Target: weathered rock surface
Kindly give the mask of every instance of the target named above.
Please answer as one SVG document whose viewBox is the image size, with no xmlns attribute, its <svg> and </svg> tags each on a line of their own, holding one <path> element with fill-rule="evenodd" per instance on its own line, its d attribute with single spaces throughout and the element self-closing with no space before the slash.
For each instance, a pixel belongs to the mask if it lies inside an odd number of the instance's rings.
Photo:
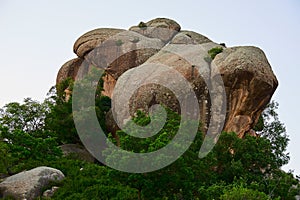
<svg viewBox="0 0 300 200">
<path fill-rule="evenodd" d="M 180 31 L 177 35 L 176 34 L 170 42 L 172 44 L 202 44 L 212 42 L 211 40 L 207 38 L 207 37 L 195 32 L 191 31 L 190 31 L 182 30 L 184 31 Z"/>
<path fill-rule="evenodd" d="M 89 52 L 99 45 L 104 41 L 116 34 L 125 31 L 122 29 L 102 28 L 99 28 L 88 32 L 83 35 L 79 38 L 78 38 L 73 47 L 73 50 L 75 54 L 82 58 Z"/>
<path fill-rule="evenodd" d="M 74 52 L 81 58 L 67 63 L 63 66 L 57 78 L 58 82 L 68 76 L 73 78 L 82 57 L 89 63 L 84 65 L 83 70 L 78 70 L 77 77 L 81 77 L 89 71 L 90 65 L 105 69 L 106 74 L 103 78 L 104 82 L 104 90 L 102 94 L 112 98 L 115 93 L 119 96 L 129 89 L 128 82 L 132 85 L 137 85 L 147 81 L 147 75 L 152 78 L 156 75 L 156 82 L 165 82 L 174 86 L 178 87 L 177 94 L 159 84 L 150 84 L 144 85 L 137 89 L 129 99 L 125 94 L 121 97 L 119 114 L 126 116 L 121 123 L 128 121 L 125 108 L 121 108 L 129 103 L 129 112 L 131 117 L 138 108 L 147 111 L 153 104 L 163 104 L 175 111 L 180 112 L 178 97 L 186 95 L 186 91 L 179 81 L 173 78 L 179 73 L 191 85 L 197 97 L 200 110 L 200 117 L 205 131 L 210 120 L 218 121 L 226 116 L 225 131 L 234 131 L 242 138 L 255 125 L 262 111 L 271 98 L 278 84 L 266 57 L 262 51 L 255 47 L 239 47 L 227 48 L 213 42 L 207 37 L 192 31 L 180 31 L 181 27 L 178 23 L 172 20 L 163 18 L 158 18 L 145 23 L 141 23 L 137 26 L 131 27 L 129 32 L 119 29 L 96 29 L 81 36 L 74 45 Z M 220 73 L 225 87 L 226 99 L 219 98 L 211 100 L 207 82 L 214 82 Z M 227 110 L 224 115 L 217 116 L 211 105 L 222 104 L 227 103 Z M 112 112 L 108 112 L 107 122 L 108 130 L 114 132 L 119 128 L 113 121 Z M 211 62 L 207 51 L 215 47 L 220 47 L 225 50 L 216 56 Z M 155 69 L 148 69 L 144 71 L 144 75 L 137 75 L 136 70 L 152 64 Z M 157 64 L 168 66 L 169 70 L 163 70 L 159 68 L 155 68 Z M 115 91 L 116 85 L 123 85 L 123 90 Z M 222 92 L 222 85 L 218 85 L 217 91 Z"/>
<path fill-rule="evenodd" d="M 59 170 L 53 168 L 47 167 L 38 167 L 31 170 L 22 172 L 7 178 L 2 182 L 0 184 L 0 196 L 4 198 L 8 196 L 12 196 L 16 199 L 24 199 L 31 200 L 36 198 L 40 196 L 43 188 L 47 186 L 51 181 L 60 181 L 64 178 L 64 174 Z"/>
<path fill-rule="evenodd" d="M 129 29 L 129 30 L 137 32 L 147 37 L 153 38 L 157 38 L 161 40 L 166 43 L 171 40 L 173 36 L 179 32 L 181 28 L 179 24 L 173 20 L 165 18 L 156 18 L 146 23 L 140 22 L 139 26 L 134 26 Z"/>
<path fill-rule="evenodd" d="M 111 98 L 112 98 L 112 94 L 117 81 L 114 77 L 109 74 L 106 74 L 103 78 L 103 88 L 102 95 L 107 96 Z"/>
<path fill-rule="evenodd" d="M 133 31 L 126 31 L 117 29 L 113 31 L 110 29 L 97 29 L 94 31 L 98 34 L 92 36 L 97 38 L 90 39 L 92 32 L 85 34 L 75 43 L 74 50 L 80 48 L 78 41 L 82 42 L 81 48 L 85 50 L 76 51 L 79 56 L 85 55 L 86 63 L 78 62 L 83 59 L 72 60 L 63 65 L 58 74 L 57 83 L 61 82 L 65 74 L 69 74 L 69 77 L 75 77 L 70 69 L 76 69 L 77 77 L 81 77 L 89 71 L 92 65 L 106 70 L 106 76 L 102 78 L 104 79 L 104 94 L 111 97 L 114 86 L 118 77 L 126 71 L 143 63 L 149 58 L 158 52 L 165 44 L 164 42 L 159 39 L 146 37 Z M 82 65 L 81 69 L 77 69 Z M 85 43 L 83 42 L 89 40 Z"/>
<path fill-rule="evenodd" d="M 131 31 L 124 31 L 107 40 L 99 46 L 93 49 L 86 57 L 87 61 L 88 61 L 94 66 L 105 69 L 107 73 L 111 75 L 116 81 L 121 74 L 122 74 L 126 71 L 143 63 L 149 58 L 158 52 L 165 44 L 159 39 L 155 38 L 149 38 L 135 32 Z"/>
<path fill-rule="evenodd" d="M 60 69 L 57 75 L 56 84 L 58 84 L 69 77 L 70 77 L 74 80 L 75 80 L 78 73 L 78 71 L 83 61 L 83 59 L 79 58 L 75 58 L 65 63 Z"/>
<path fill-rule="evenodd" d="M 76 144 L 63 144 L 65 145 L 61 145 L 60 147 L 62 151 L 64 156 L 66 156 L 70 155 L 75 157 L 75 158 L 83 160 L 89 162 L 93 163 L 95 160 L 95 159 L 83 146 Z"/>
<path fill-rule="evenodd" d="M 224 51 L 216 56 L 212 63 L 212 78 L 216 73 L 220 73 L 222 76 L 227 95 L 227 117 L 226 124 L 223 131 L 232 131 L 237 133 L 241 137 L 253 127 L 255 126 L 261 113 L 266 105 L 270 100 L 278 85 L 278 82 L 263 51 L 256 47 L 248 46 L 243 47 L 235 47 L 224 49 Z"/>
<path fill-rule="evenodd" d="M 125 87 L 114 91 L 114 94 L 119 97 L 118 101 L 112 101 L 122 105 L 113 105 L 117 107 L 117 114 L 122 117 L 118 119 L 122 126 L 128 119 L 125 102 L 128 102 L 131 116 L 138 110 L 148 111 L 151 106 L 155 104 L 161 104 L 166 106 L 179 113 L 182 112 L 178 101 L 187 95 L 188 91 L 185 84 L 176 77 L 179 73 L 189 83 L 190 83 L 197 97 L 201 112 L 200 117 L 202 122 L 208 122 L 209 114 L 209 101 L 208 92 L 206 84 L 210 79 L 210 65 L 203 59 L 208 56 L 207 51 L 212 48 L 221 46 L 213 42 L 209 42 L 198 46 L 197 44 L 197 49 L 194 49 L 194 45 L 187 46 L 186 44 L 171 44 L 166 46 L 160 51 L 149 59 L 142 65 L 127 71 L 122 74 L 122 79 L 119 79 L 117 85 Z M 129 91 L 131 88 L 128 83 L 134 85 L 144 85 L 137 89 L 130 99 L 128 99 L 127 94 L 122 94 L 124 90 Z M 146 84 L 149 78 L 153 78 L 158 84 Z M 173 91 L 162 85 L 164 82 L 166 86 L 173 87 Z M 153 65 L 153 67 L 144 68 L 147 65 Z M 143 68 L 143 72 L 138 72 L 139 68 Z M 160 67 L 155 65 L 167 66 L 169 68 Z M 204 131 L 206 128 L 206 124 L 204 124 Z M 146 77 L 142 76 L 146 73 Z"/>
</svg>

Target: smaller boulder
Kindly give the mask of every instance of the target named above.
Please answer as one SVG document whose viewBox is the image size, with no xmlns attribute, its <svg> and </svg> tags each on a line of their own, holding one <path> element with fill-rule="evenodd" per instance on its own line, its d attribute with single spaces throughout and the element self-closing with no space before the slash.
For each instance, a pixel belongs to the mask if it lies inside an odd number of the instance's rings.
<svg viewBox="0 0 300 200">
<path fill-rule="evenodd" d="M 153 38 L 157 38 L 161 40 L 166 43 L 172 39 L 174 35 L 178 33 L 179 32 L 181 28 L 179 24 L 175 21 L 170 19 L 164 18 L 156 18 L 146 23 L 140 22 L 138 26 L 134 26 L 129 29 L 129 30 L 137 32 L 147 37 Z"/>
<path fill-rule="evenodd" d="M 78 159 L 93 163 L 94 163 L 95 159 L 83 146 L 76 144 L 63 144 L 65 145 L 61 145 L 60 147 L 62 151 L 64 156 L 69 156 L 67 155 L 73 156 Z"/>
<path fill-rule="evenodd" d="M 64 179 L 64 174 L 59 170 L 52 168 L 42 166 L 44 167 L 38 167 L 31 170 L 22 172 L 14 175 L 7 178 L 2 182 L 0 184 L 0 197 L 12 197 L 16 199 L 22 199 L 31 200 L 36 198 L 40 196 L 42 191 L 42 188 L 47 187 L 50 182 L 55 181 L 60 181 Z"/>
<path fill-rule="evenodd" d="M 205 36 L 195 32 L 191 31 L 183 30 L 185 31 L 181 31 L 176 35 L 173 38 L 170 42 L 170 44 L 201 44 L 213 42 L 210 39 Z"/>
<path fill-rule="evenodd" d="M 102 42 L 115 35 L 121 32 L 126 31 L 121 29 L 105 28 L 99 28 L 94 30 L 93 30 L 86 33 L 79 37 L 75 43 L 73 47 L 73 50 L 75 54 L 82 58 L 88 53 L 96 47 L 100 45 Z"/>
<path fill-rule="evenodd" d="M 53 186 L 52 188 L 47 190 L 43 193 L 43 197 L 47 198 L 51 198 L 54 194 L 59 188 L 60 187 Z"/>
</svg>

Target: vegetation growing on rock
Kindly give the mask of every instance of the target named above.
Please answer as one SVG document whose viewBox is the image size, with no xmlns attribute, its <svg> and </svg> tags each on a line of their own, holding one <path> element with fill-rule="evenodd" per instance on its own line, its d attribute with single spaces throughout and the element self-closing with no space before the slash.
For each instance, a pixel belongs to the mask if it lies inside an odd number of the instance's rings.
<svg viewBox="0 0 300 200">
<path fill-rule="evenodd" d="M 147 24 L 143 22 L 140 22 L 138 25 L 138 27 L 142 29 L 147 27 Z"/>
<path fill-rule="evenodd" d="M 0 174 L 5 175 L 13 174 L 42 165 L 60 169 L 67 177 L 60 183 L 56 184 L 59 188 L 51 199 L 158 199 L 219 199 L 238 198 L 237 193 L 241 198 L 254 199 L 266 199 L 271 198 L 292 199 L 299 189 L 298 182 L 291 173 L 284 172 L 279 168 L 288 162 L 289 158 L 286 150 L 288 139 L 283 125 L 279 120 L 276 112 L 277 104 L 271 103 L 262 115 L 264 119 L 264 128 L 260 133 L 260 137 L 247 136 L 241 140 L 235 133 L 222 133 L 217 144 L 207 157 L 199 160 L 198 152 L 203 140 L 203 133 L 199 130 L 193 144 L 186 153 L 171 165 L 158 171 L 142 174 L 130 174 L 111 169 L 98 163 L 88 163 L 71 156 L 63 157 L 57 145 L 66 141 L 58 135 L 67 133 L 52 131 L 47 123 L 35 131 L 13 130 L 5 129 L 6 124 L 2 121 L 0 149 L 1 153 Z M 156 150 L 166 145 L 174 137 L 180 124 L 180 116 L 169 110 L 167 121 L 163 129 L 154 137 L 143 139 L 135 139 L 119 130 L 120 146 L 124 149 L 139 152 L 148 152 Z M 144 113 L 140 112 L 133 121 L 141 126 L 149 123 L 149 116 Z M 55 112 L 55 101 L 50 107 L 49 113 Z M 58 109 L 64 109 L 69 106 L 63 103 Z M 63 125 L 72 127 L 71 120 Z M 4 113 L 11 110 L 3 110 Z M 35 104 L 38 108 L 40 105 Z"/>
<path fill-rule="evenodd" d="M 222 52 L 223 50 L 224 49 L 220 47 L 216 47 L 211 49 L 208 51 L 209 56 L 210 54 L 211 59 L 214 59 L 216 55 Z"/>
<path fill-rule="evenodd" d="M 59 183 L 53 182 L 42 190 L 46 190 L 54 186 L 60 187 L 50 199 L 208 199 L 293 199 L 300 189 L 299 182 L 291 172 L 284 172 L 280 168 L 289 162 L 289 155 L 286 151 L 289 140 L 284 126 L 280 121 L 276 111 L 278 104 L 270 101 L 272 95 L 277 87 L 278 82 L 262 50 L 255 47 L 240 47 L 226 48 L 197 33 L 189 31 L 179 32 L 181 28 L 174 20 L 158 18 L 131 28 L 130 34 L 114 40 L 113 47 L 102 51 L 96 47 L 107 39 L 125 31 L 120 29 L 96 29 L 85 34 L 74 43 L 74 51 L 78 57 L 64 64 L 58 74 L 56 87 L 51 88 L 47 99 L 41 103 L 28 98 L 22 103 L 9 103 L 0 110 L 0 182 L 5 177 L 40 166 L 46 166 L 58 169 L 65 175 L 65 179 Z M 84 149 L 76 130 L 73 117 L 73 87 L 78 88 L 82 96 L 92 91 L 85 86 L 92 85 L 96 91 L 94 97 L 88 100 L 96 103 L 87 109 L 95 111 L 98 121 L 108 138 L 122 149 L 132 152 L 145 153 L 155 151 L 169 144 L 176 134 L 180 126 L 184 127 L 185 134 L 189 134 L 189 126 L 200 122 L 193 120 L 181 124 L 181 117 L 178 110 L 172 108 L 178 106 L 170 91 L 152 85 L 139 88 L 135 99 L 131 101 L 133 120 L 125 124 L 126 129 L 117 131 L 118 127 L 113 125 L 107 127 L 111 110 L 111 96 L 116 83 L 122 75 L 130 77 L 130 70 L 152 62 L 170 66 L 169 76 L 178 71 L 193 87 L 203 111 L 201 114 L 202 120 L 193 143 L 185 153 L 173 163 L 157 171 L 137 174 L 121 172 L 110 168 L 92 159 L 82 159 L 80 155 L 63 154 L 60 146 L 74 146 Z M 211 113 L 209 94 L 205 81 L 200 77 L 204 76 L 212 81 L 219 72 L 222 76 L 227 97 L 226 123 L 217 143 L 206 157 L 199 159 L 198 154 L 206 133 L 204 128 Z M 134 128 L 133 124 L 144 126 L 151 122 L 150 114 L 139 109 L 148 108 L 154 104 L 166 105 L 167 119 L 162 129 L 152 137 L 141 139 L 126 134 L 128 130 L 136 135 L 142 134 Z M 177 45 L 181 48 L 183 44 L 200 45 L 203 51 L 199 53 L 201 64 L 208 67 L 197 71 L 197 65 L 192 65 L 184 59 L 165 50 L 172 45 Z M 95 55 L 104 55 L 108 60 L 116 54 L 123 52 L 129 46 L 142 46 L 151 43 L 154 49 L 140 49 L 121 56 L 112 63 L 103 63 L 102 56 L 92 64 L 83 65 L 83 58 L 90 59 Z M 104 150 L 108 163 L 114 160 L 114 155 Z M 158 72 L 157 80 L 169 79 L 166 74 Z M 146 95 L 147 88 L 155 91 Z M 120 163 L 126 162 L 126 158 L 119 158 Z M 124 79 L 124 88 L 130 79 Z M 0 188 L 0 198 L 12 198 L 3 196 Z M 158 117 L 152 120 L 163 121 Z M 106 87 L 110 90 L 102 92 Z M 176 148 L 183 148 L 179 144 Z"/>
</svg>

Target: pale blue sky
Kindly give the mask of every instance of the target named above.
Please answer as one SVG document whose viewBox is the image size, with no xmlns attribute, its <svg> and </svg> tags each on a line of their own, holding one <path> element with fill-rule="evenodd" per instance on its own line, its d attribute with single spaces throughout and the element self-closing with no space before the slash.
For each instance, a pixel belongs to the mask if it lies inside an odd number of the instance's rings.
<svg viewBox="0 0 300 200">
<path fill-rule="evenodd" d="M 55 84 L 56 74 L 62 64 L 75 56 L 72 50 L 73 44 L 78 37 L 89 30 L 101 27 L 117 27 L 126 29 L 133 25 L 158 17 L 166 17 L 171 18 L 180 23 L 183 29 L 193 30 L 202 34 L 217 42 L 225 42 L 227 46 L 252 45 L 262 48 L 267 56 L 279 81 L 279 86 L 273 98 L 280 104 L 279 112 L 281 121 L 285 123 L 291 140 L 288 151 L 292 153 L 290 164 L 283 169 L 296 169 L 296 174 L 300 174 L 300 124 L 297 117 L 300 113 L 298 104 L 300 96 L 299 90 L 300 82 L 300 61 L 299 56 L 300 50 L 300 0 L 252 0 L 202 1 L 198 0 L 172 1 L 153 0 L 149 1 L 134 0 L 123 1 L 111 0 L 107 1 L 51 0 L 29 0 L 25 1 L 7 0 L 0 0 L 0 55 L 1 59 L 0 72 L 0 106 L 13 101 L 21 101 L 26 97 L 43 100 L 50 87 Z"/>
</svg>

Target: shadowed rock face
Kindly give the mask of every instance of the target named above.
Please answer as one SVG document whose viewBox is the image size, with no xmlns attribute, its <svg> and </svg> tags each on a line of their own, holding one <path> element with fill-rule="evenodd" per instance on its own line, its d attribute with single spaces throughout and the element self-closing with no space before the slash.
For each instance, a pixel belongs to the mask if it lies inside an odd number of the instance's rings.
<svg viewBox="0 0 300 200">
<path fill-rule="evenodd" d="M 226 124 L 223 131 L 234 131 L 241 137 L 253 127 L 255 126 L 262 111 L 270 100 L 278 85 L 278 82 L 263 51 L 256 47 L 247 46 L 245 47 L 238 47 L 228 48 L 216 56 L 212 63 L 212 76 L 214 76 L 214 70 L 217 69 L 221 73 L 226 91 L 227 97 L 227 117 Z"/>
<path fill-rule="evenodd" d="M 163 104 L 177 112 L 182 112 L 177 97 L 184 96 L 186 91 L 174 77 L 178 73 L 189 82 L 197 97 L 200 110 L 200 118 L 204 126 L 202 130 L 206 131 L 210 120 L 218 120 L 218 116 L 214 116 L 212 105 L 226 102 L 227 106 L 224 131 L 235 131 L 241 138 L 254 127 L 262 111 L 271 98 L 278 85 L 278 82 L 263 51 L 256 47 L 238 47 L 226 48 L 212 41 L 207 37 L 192 31 L 180 31 L 180 25 L 171 19 L 158 18 L 145 23 L 141 23 L 137 26 L 130 27 L 130 31 L 119 29 L 97 29 L 89 32 L 80 37 L 74 45 L 74 51 L 79 57 L 64 64 L 58 74 L 57 83 L 68 77 L 75 79 L 82 77 L 88 72 L 91 65 L 104 69 L 107 74 L 103 77 L 104 83 L 104 90 L 101 94 L 112 98 L 113 94 L 119 96 L 124 109 L 117 111 L 122 114 L 125 110 L 125 106 L 128 102 L 131 116 L 139 109 L 146 111 L 154 104 Z M 135 71 L 151 64 L 155 67 L 156 64 L 168 66 L 169 70 L 163 70 L 158 67 L 154 70 L 144 70 L 143 73 L 153 75 L 158 82 L 168 82 L 178 88 L 176 96 L 173 91 L 159 84 L 150 84 L 144 85 L 137 89 L 128 101 L 122 95 L 128 88 L 129 81 L 140 85 L 139 77 Z M 207 82 L 214 82 L 219 73 L 223 79 L 226 95 L 226 100 L 222 99 L 211 100 Z M 222 48 L 223 52 L 219 53 L 212 61 L 208 61 L 208 51 L 214 47 Z M 118 128 L 110 111 L 107 122 L 108 129 L 114 133 Z M 116 84 L 124 86 L 123 91 L 115 91 Z M 78 69 L 84 59 L 91 63 L 86 65 Z M 201 48 L 196 51 L 188 51 L 193 45 Z"/>
<path fill-rule="evenodd" d="M 83 61 L 83 59 L 79 58 L 75 58 L 65 63 L 60 69 L 57 75 L 56 84 L 60 83 L 61 82 L 69 77 L 72 77 L 70 78 L 75 79 L 78 73 L 78 71 Z"/>
</svg>

